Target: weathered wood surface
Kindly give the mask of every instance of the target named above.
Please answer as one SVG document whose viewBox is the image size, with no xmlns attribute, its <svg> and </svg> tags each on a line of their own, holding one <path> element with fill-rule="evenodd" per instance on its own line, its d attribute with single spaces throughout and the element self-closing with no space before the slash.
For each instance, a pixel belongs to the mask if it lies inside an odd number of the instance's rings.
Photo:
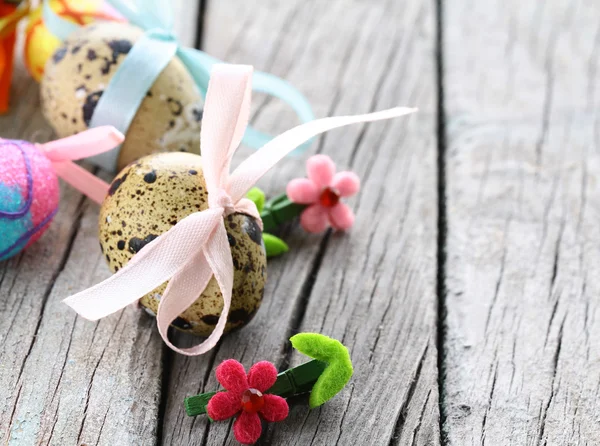
<svg viewBox="0 0 600 446">
<path fill-rule="evenodd" d="M 205 418 L 185 418 L 182 405 L 183 397 L 216 386 L 212 369 L 221 360 L 233 356 L 248 366 L 260 359 L 270 359 L 282 368 L 303 360 L 291 352 L 287 338 L 298 331 L 317 330 L 341 339 L 350 347 L 357 366 L 353 384 L 324 409 L 309 412 L 305 401 L 294 402 L 290 419 L 268 430 L 262 444 L 346 444 L 351 440 L 381 444 L 438 443 L 438 424 L 435 311 L 436 243 L 435 138 L 433 5 L 428 2 L 406 2 L 372 5 L 335 2 L 325 5 L 265 3 L 256 9 L 241 1 L 227 6 L 214 2 L 209 10 L 206 50 L 219 57 L 252 64 L 290 79 L 309 96 L 318 115 L 351 113 L 407 103 L 421 107 L 421 115 L 396 122 L 352 128 L 330 134 L 309 150 L 332 154 L 339 166 L 355 169 L 363 178 L 363 192 L 352 202 L 359 216 L 351 235 L 308 236 L 295 226 L 285 232 L 294 253 L 269 263 L 270 282 L 263 308 L 250 326 L 226 338 L 217 350 L 203 358 L 184 358 L 164 351 L 151 320 L 132 308 L 96 324 L 77 319 L 60 301 L 62 297 L 100 280 L 108 274 L 95 240 L 97 209 L 65 187 L 60 213 L 49 234 L 24 254 L 3 265 L 2 295 L 8 317 L 1 319 L 3 337 L 0 378 L 8 392 L 2 407 L 1 442 L 11 444 L 207 444 L 234 443 L 227 422 L 209 426 Z M 46 133 L 39 140 L 52 137 L 38 111 L 36 87 L 18 71 L 15 96 L 30 96 L 0 122 L 4 136 L 31 137 L 26 128 L 6 133 L 17 122 Z M 278 104 L 258 101 L 257 126 L 276 133 L 295 124 L 293 115 Z M 278 193 L 289 179 L 304 174 L 304 157 L 291 158 L 262 184 L 270 193 Z M 315 70 L 314 64 L 325 56 L 332 61 Z M 348 14 L 348 20 L 338 24 L 341 14 Z M 24 317 L 23 307 L 30 309 L 31 316 Z M 374 226 L 370 214 L 380 215 Z M 407 63 L 419 68 L 406 71 Z M 358 31 L 354 24 L 364 19 Z"/>
<path fill-rule="evenodd" d="M 235 444 L 229 425 L 184 416 L 183 397 L 216 387 L 214 366 L 232 356 L 247 365 L 266 358 L 282 369 L 305 360 L 289 348 L 288 336 L 301 331 L 318 331 L 342 340 L 350 349 L 357 369 L 353 381 L 338 397 L 319 410 L 308 411 L 305 398 L 292 399 L 289 419 L 268 426 L 260 445 L 430 445 L 591 445 L 600 443 L 600 350 L 596 347 L 598 308 L 598 196 L 600 105 L 600 7 L 595 2 L 548 0 L 544 2 L 450 0 L 444 3 L 440 22 L 436 24 L 436 4 L 430 0 L 249 2 L 207 2 L 204 50 L 225 60 L 250 64 L 290 80 L 310 99 L 318 116 L 373 110 L 399 104 L 418 105 L 420 114 L 393 122 L 346 128 L 322 137 L 301 157 L 287 159 L 260 183 L 269 194 L 280 192 L 288 180 L 304 174 L 304 159 L 315 152 L 331 154 L 340 167 L 356 170 L 363 180 L 363 191 L 351 202 L 358 219 L 350 234 L 305 235 L 295 224 L 283 230 L 293 252 L 269 263 L 269 281 L 263 306 L 250 326 L 228 336 L 212 353 L 200 358 L 179 357 L 163 347 L 152 320 L 133 308 L 94 324 L 78 318 L 59 300 L 108 276 L 96 239 L 97 209 L 72 190 L 64 187 L 60 211 L 48 233 L 33 248 L 0 266 L 0 444 L 18 445 L 198 445 Z M 39 111 L 36 87 L 18 67 L 13 94 L 20 102 L 9 115 L 0 118 L 0 135 L 44 141 L 53 137 Z M 295 117 L 282 104 L 256 96 L 253 124 L 276 133 L 294 125 Z M 177 32 L 188 45 L 195 41 L 196 3 L 177 0 Z M 436 79 L 436 26 L 442 24 L 442 71 Z M 439 340 L 435 280 L 439 272 L 442 314 Z M 436 114 L 442 114 L 442 141 L 437 141 Z M 441 378 L 438 385 L 438 340 L 440 344 Z M 438 185 L 437 155 L 441 155 L 441 181 Z M 440 85 L 443 89 L 442 110 L 438 105 Z M 238 160 L 252 152 L 242 148 Z M 197 341 L 179 336 L 181 344 Z M 438 241 L 445 252 L 438 260 Z"/>
<path fill-rule="evenodd" d="M 170 373 L 163 436 L 164 444 L 235 444 L 229 424 L 186 418 L 180 406 L 183 397 L 217 387 L 212 369 L 222 360 L 233 356 L 248 366 L 261 359 L 273 360 L 281 369 L 307 359 L 291 353 L 287 339 L 298 331 L 316 331 L 338 338 L 350 348 L 357 371 L 350 386 L 323 408 L 310 412 L 304 398 L 293 402 L 289 419 L 271 426 L 259 444 L 338 445 L 437 444 L 439 439 L 436 333 L 436 230 L 437 224 L 434 39 L 434 5 L 428 1 L 351 2 L 266 1 L 254 4 L 238 1 L 208 2 L 204 50 L 227 61 L 246 63 L 288 79 L 308 96 L 318 116 L 346 114 L 404 104 L 419 106 L 420 115 L 388 123 L 351 127 L 328 134 L 301 157 L 286 159 L 260 184 L 270 193 L 280 192 L 288 180 L 304 174 L 304 160 L 314 152 L 330 154 L 341 168 L 355 169 L 363 180 L 363 188 L 357 199 L 350 201 L 357 212 L 357 222 L 348 235 L 309 236 L 295 226 L 284 234 L 293 252 L 269 263 L 269 278 L 264 305 L 250 326 L 227 337 L 209 358 L 175 357 Z M 265 130 L 282 131 L 295 123 L 294 118 L 282 105 L 270 100 L 258 108 L 253 124 Z M 238 159 L 251 152 L 245 150 Z"/>
<path fill-rule="evenodd" d="M 0 420 L 0 444 L 20 446 L 33 445 L 144 445 L 157 443 L 160 424 L 158 420 L 161 394 L 163 346 L 151 320 L 132 308 L 94 324 L 77 317 L 60 301 L 66 296 L 102 280 L 109 274 L 97 240 L 98 208 L 67 187 L 62 187 L 60 209 L 47 234 L 24 253 L 0 265 Z M 28 139 L 40 142 L 51 139 L 52 133 L 40 112 L 37 85 L 26 74 L 23 65 L 18 62 L 14 77 L 13 106 L 9 114 L 0 118 L 0 133 L 3 137 Z M 178 19 L 179 31 L 190 36 L 189 28 L 195 21 Z"/>
<path fill-rule="evenodd" d="M 600 118 L 600 2 L 578 1 L 452 0 L 443 2 L 443 84 L 445 92 L 447 245 L 443 379 L 442 406 L 444 438 L 452 445 L 594 445 L 600 443 L 600 352 L 598 345 L 600 238 L 599 178 Z"/>
</svg>

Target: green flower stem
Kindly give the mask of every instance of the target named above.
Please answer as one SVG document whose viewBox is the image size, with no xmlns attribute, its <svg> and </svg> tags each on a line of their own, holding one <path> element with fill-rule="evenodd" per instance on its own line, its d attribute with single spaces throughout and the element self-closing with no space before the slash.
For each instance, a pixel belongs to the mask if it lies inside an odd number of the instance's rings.
<svg viewBox="0 0 600 446">
<path fill-rule="evenodd" d="M 281 194 L 265 203 L 261 213 L 261 219 L 263 220 L 264 232 L 271 232 L 285 222 L 292 220 L 300 215 L 301 212 L 308 206 L 291 202 L 286 194 Z"/>
<path fill-rule="evenodd" d="M 321 375 L 328 364 L 314 359 L 306 363 L 279 373 L 275 384 L 269 389 L 267 393 L 277 395 L 285 398 L 309 392 L 317 380 Z M 206 407 L 209 401 L 217 392 L 210 392 L 186 398 L 184 402 L 187 416 L 195 416 L 206 413 Z"/>
</svg>

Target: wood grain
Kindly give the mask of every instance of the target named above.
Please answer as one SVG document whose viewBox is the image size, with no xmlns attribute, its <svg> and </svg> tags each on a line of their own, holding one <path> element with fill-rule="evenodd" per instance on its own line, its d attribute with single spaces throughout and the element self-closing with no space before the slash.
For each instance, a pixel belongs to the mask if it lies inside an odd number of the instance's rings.
<svg viewBox="0 0 600 446">
<path fill-rule="evenodd" d="M 159 436 L 159 411 L 161 402 L 162 366 L 164 348 L 153 321 L 141 312 L 130 309 L 96 323 L 79 318 L 60 301 L 71 294 L 94 284 L 107 277 L 110 273 L 98 246 L 97 233 L 98 208 L 68 187 L 61 187 L 60 209 L 49 230 L 37 243 L 15 258 L 0 264 L 0 388 L 0 443 L 14 446 L 37 445 L 155 445 Z M 0 135 L 9 138 L 20 138 L 39 142 L 51 139 L 53 135 L 41 114 L 37 86 L 28 76 L 19 60 L 14 75 L 11 112 L 0 119 Z M 193 44 L 194 35 L 189 28 L 194 22 L 180 14 L 178 25 L 187 44 Z M 183 2 L 178 0 L 176 7 L 181 11 Z"/>
<path fill-rule="evenodd" d="M 446 171 L 447 246 L 443 380 L 444 433 L 449 445 L 593 445 L 600 441 L 598 384 L 600 376 L 599 324 L 599 252 L 600 98 L 598 79 L 600 64 L 600 6 L 597 2 L 548 0 L 540 2 L 451 0 L 443 3 L 445 119 L 447 132 Z"/>
<path fill-rule="evenodd" d="M 59 212 L 50 228 L 40 241 L 20 255 L 1 265 L 0 291 L 2 347 L 0 351 L 0 384 L 3 388 L 0 415 L 0 443 L 9 445 L 50 444 L 62 445 L 89 444 L 151 444 L 156 441 L 160 388 L 162 343 L 153 328 L 153 323 L 137 311 L 129 310 L 94 324 L 78 318 L 60 300 L 76 291 L 88 287 L 106 277 L 109 273 L 97 244 L 98 209 L 68 187 L 63 187 Z M 8 128 L 16 121 L 14 137 L 41 139 L 40 135 L 51 135 L 40 116 L 36 85 L 27 78 L 20 67 L 17 72 L 13 106 L 10 114 L 2 118 L 0 128 Z M 22 123 L 32 123 L 38 126 L 38 134 L 32 134 Z"/>
<path fill-rule="evenodd" d="M 81 222 L 75 221 L 77 234 L 68 253 L 68 259 L 55 280 L 40 317 L 39 325 L 21 368 L 6 439 L 8 444 L 124 444 L 151 444 L 155 442 L 160 392 L 162 341 L 153 328 L 154 323 L 137 310 L 129 309 L 96 323 L 89 322 L 77 317 L 61 300 L 76 291 L 91 286 L 109 275 L 104 259 L 97 247 L 97 228 L 98 210 L 93 204 L 83 211 Z M 35 297 L 28 293 L 23 300 Z"/>
<path fill-rule="evenodd" d="M 434 53 L 434 6 L 428 1 L 351 2 L 343 1 L 266 1 L 254 5 L 241 1 L 208 2 L 204 50 L 226 61 L 254 64 L 256 68 L 287 78 L 309 98 L 318 116 L 382 109 L 397 104 L 417 105 L 421 110 L 420 115 L 394 122 L 352 127 L 327 134 L 300 157 L 286 159 L 259 184 L 270 194 L 279 193 L 290 179 L 304 175 L 305 157 L 316 152 L 331 154 L 340 168 L 356 169 L 364 182 L 360 195 L 349 202 L 357 212 L 357 222 L 349 234 L 310 236 L 294 225 L 282 234 L 292 247 L 292 253 L 269 262 L 269 280 L 262 309 L 248 327 L 226 337 L 214 353 L 203 358 L 174 357 L 170 374 L 163 435 L 164 444 L 235 444 L 229 423 L 208 424 L 205 418 L 186 418 L 181 403 L 184 397 L 218 386 L 212 369 L 221 361 L 232 356 L 248 366 L 261 359 L 271 360 L 282 369 L 307 359 L 291 353 L 287 339 L 298 331 L 317 331 L 341 339 L 351 350 L 357 371 L 351 385 L 325 407 L 309 412 L 304 398 L 292 401 L 291 416 L 284 422 L 270 425 L 259 444 L 333 445 L 338 444 L 435 444 L 439 443 L 436 332 L 436 228 L 437 222 Z M 279 132 L 294 125 L 295 117 L 281 104 L 257 96 L 253 122 L 258 128 Z M 241 159 L 252 152 L 243 148 L 236 158 Z"/>
<path fill-rule="evenodd" d="M 96 242 L 97 209 L 67 186 L 62 189 L 61 209 L 46 235 L 29 249 L 0 267 L 0 445 L 192 445 L 235 444 L 228 422 L 209 425 L 205 417 L 187 418 L 181 405 L 185 396 L 216 388 L 214 366 L 230 356 L 248 365 L 266 358 L 282 369 L 306 360 L 291 350 L 287 338 L 298 331 L 317 331 L 338 338 L 349 346 L 357 371 L 349 387 L 324 407 L 308 412 L 305 396 L 291 400 L 290 418 L 268 427 L 259 445 L 431 445 L 594 445 L 600 440 L 600 350 L 594 341 L 598 336 L 599 252 L 600 86 L 600 5 L 584 1 L 450 0 L 443 2 L 441 78 L 435 79 L 435 4 L 428 0 L 245 1 L 208 2 L 204 50 L 225 60 L 250 64 L 288 79 L 308 96 L 318 116 L 353 113 L 402 104 L 419 106 L 421 113 L 410 118 L 335 131 L 318 140 L 303 156 L 288 158 L 260 183 L 269 194 L 279 193 L 289 179 L 304 175 L 304 159 L 312 153 L 329 153 L 341 168 L 355 169 L 364 181 L 361 193 L 350 201 L 358 216 L 350 234 L 307 235 L 294 224 L 281 230 L 293 252 L 269 263 L 269 280 L 262 308 L 251 325 L 226 337 L 211 354 L 198 358 L 181 357 L 164 349 L 151 318 L 132 308 L 94 324 L 77 318 L 60 299 L 109 275 Z M 40 113 L 37 87 L 17 66 L 11 113 L 0 118 L 0 136 L 42 141 L 53 138 Z M 295 116 L 279 102 L 255 95 L 253 125 L 276 133 L 295 125 Z M 194 42 L 197 2 L 174 1 L 177 34 L 187 46 Z M 438 398 L 436 276 L 442 277 L 442 392 Z M 441 240 L 445 261 L 443 271 L 437 271 L 438 185 L 441 191 Z M 436 141 L 437 92 L 443 87 L 443 141 Z M 439 185 L 435 157 L 440 143 L 444 177 Z M 239 161 L 252 152 L 244 147 L 235 159 Z M 440 437 L 438 399 L 441 403 L 443 429 Z M 198 341 L 178 335 L 181 345 Z"/>
<path fill-rule="evenodd" d="M 193 47 L 195 43 L 198 30 L 199 22 L 198 23 L 200 2 L 204 0 L 196 0 L 192 1 L 188 0 L 176 0 L 171 2 L 173 10 L 174 24 L 174 30 L 180 42 L 184 45 Z"/>
</svg>

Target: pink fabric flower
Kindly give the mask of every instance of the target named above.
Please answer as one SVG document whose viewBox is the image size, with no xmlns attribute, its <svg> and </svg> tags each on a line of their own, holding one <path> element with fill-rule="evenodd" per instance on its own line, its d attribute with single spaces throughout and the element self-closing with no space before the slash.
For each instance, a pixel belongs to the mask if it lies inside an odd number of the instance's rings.
<svg viewBox="0 0 600 446">
<path fill-rule="evenodd" d="M 325 155 L 315 155 L 307 160 L 307 168 L 308 178 L 300 178 L 289 181 L 286 192 L 292 202 L 309 205 L 302 213 L 300 220 L 302 226 L 306 231 L 316 233 L 324 231 L 329 225 L 338 230 L 347 230 L 354 224 L 354 213 L 348 206 L 339 200 L 343 197 L 349 197 L 357 193 L 360 187 L 360 181 L 356 173 L 345 171 L 336 173 L 336 167 L 332 159 Z"/>
<path fill-rule="evenodd" d="M 227 391 L 215 394 L 207 404 L 207 414 L 215 421 L 222 421 L 239 414 L 233 426 L 235 438 L 242 444 L 254 444 L 260 436 L 262 429 L 260 417 L 269 422 L 281 421 L 288 416 L 289 408 L 286 400 L 279 396 L 263 393 L 273 386 L 277 378 L 277 371 L 274 365 L 267 361 L 262 361 L 253 365 L 247 375 L 243 366 L 236 360 L 230 359 L 221 363 L 216 370 L 216 378 Z"/>
</svg>

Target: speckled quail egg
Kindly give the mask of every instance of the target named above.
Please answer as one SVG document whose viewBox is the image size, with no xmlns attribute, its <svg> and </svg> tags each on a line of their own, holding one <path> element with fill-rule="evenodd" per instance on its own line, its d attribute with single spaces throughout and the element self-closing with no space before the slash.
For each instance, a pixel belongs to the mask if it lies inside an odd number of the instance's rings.
<svg viewBox="0 0 600 446">
<path fill-rule="evenodd" d="M 42 111 L 60 138 L 88 129 L 89 125 L 98 102 L 113 76 L 137 40 L 143 35 L 143 31 L 129 24 L 110 22 L 97 22 L 83 27 L 69 36 L 47 62 L 41 85 Z M 200 124 L 202 117 L 202 99 L 197 87 L 184 65 L 175 56 L 161 73 L 146 94 L 126 134 L 126 139 L 121 148 L 118 159 L 118 170 L 143 156 L 157 152 L 176 151 L 199 153 L 200 141 Z M 120 123 L 110 123 L 118 128 Z"/>
<path fill-rule="evenodd" d="M 99 220 L 99 235 L 101 248 L 113 272 L 117 271 L 150 242 L 192 213 L 208 209 L 208 201 L 201 156 L 187 153 L 162 153 L 144 157 L 128 166 L 118 174 L 110 186 L 109 193 L 101 208 Z M 262 301 L 266 276 L 266 255 L 262 239 L 262 232 L 255 218 L 241 213 L 235 213 L 224 217 L 234 268 L 234 281 L 231 308 L 227 321 L 226 332 L 248 323 L 257 311 Z M 198 290 L 198 298 L 193 305 L 179 316 L 172 324 L 178 329 L 202 336 L 208 336 L 215 327 L 223 308 L 223 298 L 214 276 L 205 290 Z M 140 304 L 151 314 L 156 315 L 159 302 L 168 283 L 164 283 L 141 299 Z"/>
</svg>

